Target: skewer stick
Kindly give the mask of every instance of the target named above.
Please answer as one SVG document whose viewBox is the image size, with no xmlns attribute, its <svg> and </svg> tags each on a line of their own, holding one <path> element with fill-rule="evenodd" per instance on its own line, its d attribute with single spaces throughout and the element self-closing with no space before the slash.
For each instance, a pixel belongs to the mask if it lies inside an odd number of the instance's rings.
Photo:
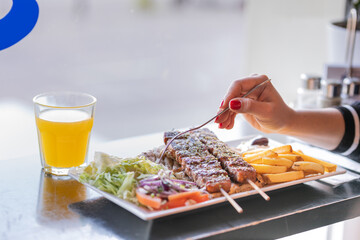
<svg viewBox="0 0 360 240">
<path fill-rule="evenodd" d="M 223 195 L 235 209 L 238 213 L 242 213 L 243 211 L 243 210 L 231 197 L 228 193 L 221 188 L 220 189 L 220 190 Z"/>
<path fill-rule="evenodd" d="M 247 181 L 260 195 L 267 201 L 271 200 L 270 199 L 270 197 L 257 186 L 254 182 L 249 179 L 247 179 Z"/>
</svg>

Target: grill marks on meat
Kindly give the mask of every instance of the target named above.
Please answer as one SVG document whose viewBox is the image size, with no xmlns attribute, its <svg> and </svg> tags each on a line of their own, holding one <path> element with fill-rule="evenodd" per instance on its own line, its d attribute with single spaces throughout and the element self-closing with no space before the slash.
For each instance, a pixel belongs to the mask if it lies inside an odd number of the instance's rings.
<svg viewBox="0 0 360 240">
<path fill-rule="evenodd" d="M 178 139 L 174 140 L 170 146 L 168 148 L 168 153 L 176 159 L 180 159 L 179 163 L 181 164 L 181 158 L 186 157 L 198 156 L 201 157 L 211 156 L 207 150 L 207 148 L 202 142 L 195 138 L 191 137 L 184 139 Z"/>
<path fill-rule="evenodd" d="M 212 155 L 208 151 L 206 145 L 194 136 L 186 135 L 181 138 L 174 140 L 168 148 L 167 153 L 169 155 L 173 158 L 180 164 L 187 175 L 200 187 L 205 187 L 207 191 L 211 193 L 215 192 L 219 192 L 221 187 L 228 192 L 231 186 L 231 182 L 229 177 L 226 171 L 222 169 L 221 165 L 217 159 Z M 165 143 L 177 133 L 166 132 L 164 136 Z"/>
<path fill-rule="evenodd" d="M 198 157 L 192 156 L 194 157 L 184 157 L 182 160 L 182 167 L 185 171 L 185 173 L 195 181 L 197 185 L 202 187 L 205 186 L 208 192 L 219 192 L 222 187 L 225 191 L 229 191 L 231 186 L 231 182 L 228 175 L 226 171 L 222 169 L 218 161 L 213 157 L 208 157 L 204 158 Z"/>
<path fill-rule="evenodd" d="M 214 155 L 221 163 L 222 167 L 226 170 L 231 178 L 235 181 L 239 183 L 244 183 L 248 179 L 256 182 L 256 170 L 249 164 L 245 161 L 234 151 L 230 148 L 224 143 L 219 140 L 214 133 L 207 129 L 200 129 L 193 133 L 200 141 L 206 145 L 210 153 Z"/>
<path fill-rule="evenodd" d="M 171 139 L 176 136 L 176 135 L 180 133 L 179 131 L 168 131 L 170 132 L 165 132 L 164 135 L 164 143 L 167 144 L 167 141 Z M 182 135 L 177 138 L 178 139 L 185 139 L 189 137 L 189 133 L 186 133 Z"/>
<path fill-rule="evenodd" d="M 230 190 L 231 183 L 230 178 L 239 183 L 245 183 L 247 179 L 254 181 L 256 181 L 256 171 L 251 165 L 246 162 L 234 151 L 223 142 L 218 139 L 214 133 L 207 129 L 201 129 L 183 135 L 179 138 L 173 141 L 167 150 L 166 154 L 170 157 L 174 158 L 181 166 L 187 175 L 200 187 L 206 187 L 207 192 L 219 192 L 221 187 L 226 191 Z M 165 143 L 180 132 L 174 131 L 172 132 L 167 132 L 163 135 Z"/>
</svg>

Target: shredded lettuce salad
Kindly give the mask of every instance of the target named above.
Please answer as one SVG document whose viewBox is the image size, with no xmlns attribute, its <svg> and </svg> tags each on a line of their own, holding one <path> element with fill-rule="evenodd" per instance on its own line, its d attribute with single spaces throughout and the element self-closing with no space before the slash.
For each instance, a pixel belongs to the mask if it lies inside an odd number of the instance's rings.
<svg viewBox="0 0 360 240">
<path fill-rule="evenodd" d="M 161 170 L 164 170 L 164 167 L 149 160 L 145 159 L 145 157 L 125 158 L 123 159 L 100 152 L 96 152 L 94 161 L 89 164 L 83 171 L 79 178 L 80 182 L 90 184 L 103 191 L 108 192 L 118 197 L 134 203 L 138 204 L 136 196 L 136 189 L 137 183 L 141 180 L 152 176 L 156 174 Z"/>
</svg>

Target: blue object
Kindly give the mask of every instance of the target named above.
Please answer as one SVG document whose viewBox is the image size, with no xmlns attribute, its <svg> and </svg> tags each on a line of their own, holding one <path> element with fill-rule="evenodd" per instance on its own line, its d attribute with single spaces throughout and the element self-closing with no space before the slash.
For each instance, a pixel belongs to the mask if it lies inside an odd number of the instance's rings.
<svg viewBox="0 0 360 240">
<path fill-rule="evenodd" d="M 38 19 L 39 13 L 39 8 L 36 0 L 13 0 L 13 4 L 11 9 L 9 13 L 5 17 L 0 20 L 0 51 L 9 47 L 15 44 L 21 40 L 29 34 L 32 30 L 36 24 Z"/>
</svg>

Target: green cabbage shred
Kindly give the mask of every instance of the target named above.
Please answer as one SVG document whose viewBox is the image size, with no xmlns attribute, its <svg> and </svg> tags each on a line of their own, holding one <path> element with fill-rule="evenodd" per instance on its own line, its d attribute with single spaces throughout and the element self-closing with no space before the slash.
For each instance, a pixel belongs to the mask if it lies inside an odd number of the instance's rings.
<svg viewBox="0 0 360 240">
<path fill-rule="evenodd" d="M 100 152 L 96 152 L 94 161 L 90 163 L 87 167 L 85 167 L 82 173 L 79 177 L 80 182 L 89 184 L 101 190 L 112 194 L 122 199 L 138 204 L 136 196 L 136 187 L 139 180 L 149 177 L 158 173 L 159 171 L 164 169 L 164 167 L 149 160 L 144 157 L 126 158 L 123 159 Z"/>
</svg>

